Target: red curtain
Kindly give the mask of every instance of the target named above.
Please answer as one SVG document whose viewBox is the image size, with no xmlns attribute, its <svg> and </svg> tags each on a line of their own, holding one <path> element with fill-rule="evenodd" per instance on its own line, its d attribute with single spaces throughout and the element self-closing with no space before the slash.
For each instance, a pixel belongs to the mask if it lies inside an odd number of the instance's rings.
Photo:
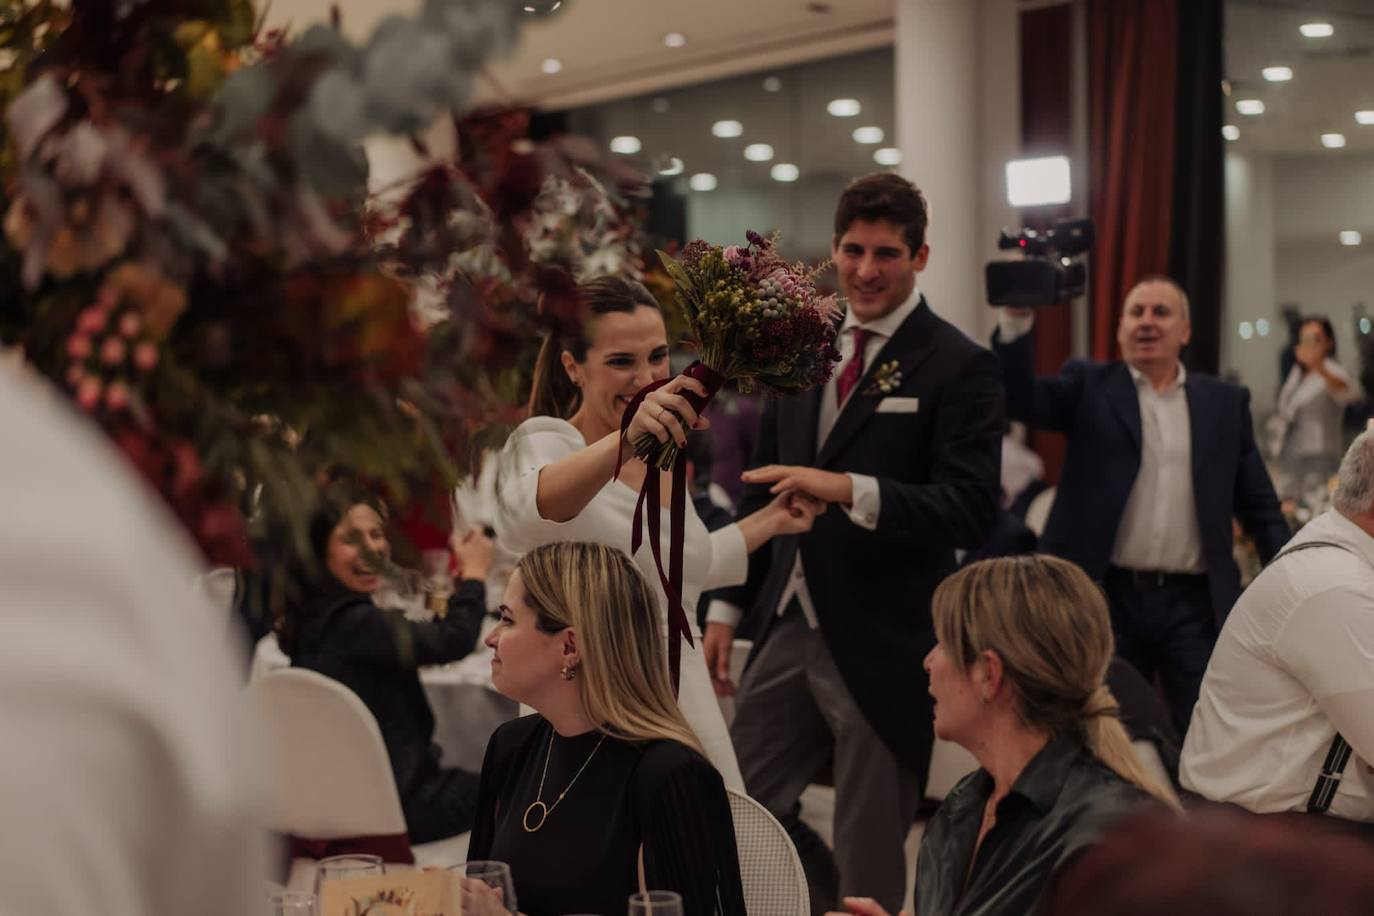
<svg viewBox="0 0 1374 916">
<path fill-rule="evenodd" d="M 1065 4 L 1020 12 L 1021 155 L 1026 157 L 1060 155 L 1070 152 L 1073 145 L 1073 21 L 1071 5 Z M 1033 366 L 1037 375 L 1056 375 L 1072 353 L 1071 308 L 1065 303 L 1037 308 Z M 1067 446 L 1064 435 L 1044 430 L 1031 431 L 1030 444 L 1045 462 L 1046 480 L 1057 484 Z M 1056 220 L 1073 216 L 1072 205 L 1052 208 L 1038 208 L 1024 214 L 1027 226 L 1041 230 L 1050 228 Z"/>
<path fill-rule="evenodd" d="M 1175 154 L 1175 97 L 1177 81 L 1178 0 L 1089 0 L 1091 210 L 1098 234 L 1091 264 L 1090 318 L 1092 357 L 1107 360 L 1117 355 L 1115 332 L 1124 295 L 1141 275 L 1166 272 L 1169 266 Z"/>
</svg>

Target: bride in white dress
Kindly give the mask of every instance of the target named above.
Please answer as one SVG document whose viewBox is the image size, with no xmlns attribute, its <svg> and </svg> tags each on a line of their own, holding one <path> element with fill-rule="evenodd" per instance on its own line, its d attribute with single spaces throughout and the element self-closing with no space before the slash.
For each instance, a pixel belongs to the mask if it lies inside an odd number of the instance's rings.
<svg viewBox="0 0 1374 916">
<path fill-rule="evenodd" d="M 551 541 L 592 541 L 630 551 L 634 506 L 648 467 L 632 457 L 632 443 L 646 431 L 664 442 L 671 435 L 683 446 L 689 431 L 707 427 L 679 392 L 688 387 L 705 394 L 698 382 L 680 376 L 647 395 L 629 425 L 619 479 L 612 480 L 620 447 L 620 425 L 625 408 L 642 387 L 669 374 L 669 350 L 663 317 L 652 295 L 640 283 L 604 276 L 581 286 L 581 295 L 592 316 L 582 339 L 546 339 L 538 357 L 528 419 L 513 432 L 502 453 L 499 468 L 496 531 L 502 543 L 516 555 Z M 800 494 L 784 494 L 762 510 L 709 534 L 688 500 L 685 530 L 682 599 L 696 646 L 682 645 L 679 705 L 728 787 L 744 791 L 742 777 L 701 650 L 695 611 L 702 590 L 743 583 L 747 575 L 749 553 L 776 535 L 808 531 L 821 506 Z M 661 624 L 667 633 L 666 600 L 646 537 L 633 559 L 659 595 Z M 666 565 L 670 518 L 662 512 L 662 535 Z M 663 473 L 661 492 L 665 508 L 671 487 L 670 474 Z M 676 421 L 669 407 L 684 419 L 685 427 Z"/>
</svg>

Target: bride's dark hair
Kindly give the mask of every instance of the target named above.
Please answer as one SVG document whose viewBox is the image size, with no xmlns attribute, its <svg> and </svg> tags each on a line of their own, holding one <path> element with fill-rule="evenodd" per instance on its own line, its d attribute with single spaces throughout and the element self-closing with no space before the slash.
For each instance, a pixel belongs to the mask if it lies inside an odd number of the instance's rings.
<svg viewBox="0 0 1374 916">
<path fill-rule="evenodd" d="M 545 337 L 536 361 L 528 406 L 528 416 L 552 416 L 566 420 L 576 412 L 581 402 L 581 392 L 572 382 L 562 364 L 561 355 L 566 349 L 578 363 L 585 361 L 590 341 L 585 327 L 576 335 L 561 335 L 551 331 Z M 658 303 L 642 283 L 613 276 L 602 276 L 581 284 L 577 290 L 590 318 L 616 312 L 629 313 L 641 306 L 659 309 Z"/>
</svg>

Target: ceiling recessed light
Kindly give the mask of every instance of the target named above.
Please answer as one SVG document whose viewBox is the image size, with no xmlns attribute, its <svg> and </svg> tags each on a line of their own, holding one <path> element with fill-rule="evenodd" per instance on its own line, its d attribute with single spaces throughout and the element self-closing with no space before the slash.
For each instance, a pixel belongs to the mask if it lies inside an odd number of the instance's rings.
<svg viewBox="0 0 1374 916">
<path fill-rule="evenodd" d="M 1355 118 L 1356 122 L 1362 125 L 1374 125 L 1374 110 L 1361 110 L 1355 112 Z"/>
<path fill-rule="evenodd" d="M 774 76 L 768 76 L 762 82 L 762 88 L 769 93 L 781 91 L 783 84 L 781 78 Z"/>
<path fill-rule="evenodd" d="M 1238 113 L 1248 116 L 1257 116 L 1263 114 L 1266 109 L 1263 101 L 1256 99 L 1241 99 L 1236 102 L 1235 106 Z"/>
<path fill-rule="evenodd" d="M 563 0 L 524 0 L 522 5 L 524 12 L 537 15 L 546 15 L 555 12 L 561 7 Z"/>
<path fill-rule="evenodd" d="M 1270 325 L 1267 319 L 1261 318 L 1255 321 L 1255 329 L 1259 337 L 1267 337 L 1270 331 Z"/>
<path fill-rule="evenodd" d="M 715 190 L 718 184 L 716 176 L 710 173 L 695 173 L 689 180 L 689 185 L 692 190 L 700 192 L 707 192 Z"/>
<path fill-rule="evenodd" d="M 743 132 L 743 127 L 740 121 L 734 120 L 721 120 L 716 122 L 712 126 L 711 131 L 714 136 L 721 138 L 733 138 L 741 136 Z"/>
<path fill-rule="evenodd" d="M 1357 246 L 1362 244 L 1362 236 L 1361 232 L 1354 230 L 1346 230 L 1339 233 L 1339 239 L 1341 244 L 1345 246 Z"/>
<path fill-rule="evenodd" d="M 663 40 L 665 45 L 670 48 L 680 48 L 686 44 L 686 39 L 683 34 L 675 32 L 670 32 L 665 35 Z"/>
<path fill-rule="evenodd" d="M 1240 136 L 1240 132 L 1238 127 L 1234 125 L 1225 125 L 1222 129 L 1222 136 L 1228 141 L 1234 141 L 1238 140 Z"/>
<path fill-rule="evenodd" d="M 1311 22 L 1300 25 L 1300 31 L 1303 36 L 1309 38 L 1324 38 L 1331 37 L 1334 33 L 1334 28 L 1330 23 L 1324 22 Z"/>
<path fill-rule="evenodd" d="M 757 143 L 746 146 L 743 152 L 745 158 L 751 161 L 760 162 L 770 161 L 774 156 L 774 150 L 769 144 Z"/>
<path fill-rule="evenodd" d="M 1262 75 L 1265 80 L 1271 82 L 1283 82 L 1290 81 L 1293 77 L 1293 73 L 1292 69 L 1286 66 L 1270 66 L 1262 69 Z"/>
<path fill-rule="evenodd" d="M 830 101 L 827 106 L 827 110 L 832 116 L 841 117 L 850 117 L 857 116 L 862 110 L 860 103 L 856 100 L 851 98 L 838 98 Z"/>
<path fill-rule="evenodd" d="M 787 163 L 780 163 L 773 166 L 770 171 L 770 174 L 773 179 L 780 182 L 792 182 L 797 180 L 799 176 L 799 169 L 795 164 Z"/>
<path fill-rule="evenodd" d="M 613 138 L 610 142 L 609 146 L 612 151 L 619 154 L 631 155 L 638 153 L 641 149 L 641 142 L 637 137 L 629 135 L 621 135 Z"/>
<path fill-rule="evenodd" d="M 1321 142 L 1324 147 L 1331 149 L 1343 148 L 1346 144 L 1346 138 L 1344 134 L 1338 133 L 1325 133 L 1321 135 Z"/>
<path fill-rule="evenodd" d="M 561 61 L 555 58 L 547 58 L 541 64 L 541 69 L 543 73 L 550 75 L 559 73 L 562 69 L 562 65 Z"/>
<path fill-rule="evenodd" d="M 1240 321 L 1238 328 L 1239 337 L 1244 340 L 1250 340 L 1254 335 L 1254 329 L 1251 321 Z"/>
<path fill-rule="evenodd" d="M 863 126 L 855 129 L 852 133 L 852 138 L 857 142 L 861 144 L 876 144 L 881 142 L 884 138 L 884 132 L 881 127 L 873 126 Z"/>
<path fill-rule="evenodd" d="M 681 174 L 684 170 L 684 165 L 683 160 L 677 157 L 669 157 L 664 160 L 662 160 L 657 170 L 659 175 L 664 176 L 675 176 Z"/>
<path fill-rule="evenodd" d="M 874 161 L 878 164 L 886 166 L 896 166 L 902 162 L 902 154 L 899 148 L 887 147 L 876 150 L 873 155 Z"/>
</svg>

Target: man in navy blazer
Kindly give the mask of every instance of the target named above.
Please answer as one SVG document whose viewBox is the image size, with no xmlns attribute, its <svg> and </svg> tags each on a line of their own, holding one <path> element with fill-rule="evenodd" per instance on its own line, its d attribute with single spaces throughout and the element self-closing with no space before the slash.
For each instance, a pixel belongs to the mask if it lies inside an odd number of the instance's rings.
<svg viewBox="0 0 1374 916">
<path fill-rule="evenodd" d="M 923 789 L 933 740 L 929 682 L 921 662 L 935 643 L 929 603 L 935 587 L 956 567 L 955 550 L 985 544 L 996 518 L 1000 493 L 999 462 L 1004 415 L 1000 371 L 994 356 L 934 313 L 916 285 L 927 262 L 926 204 L 918 189 L 896 174 L 877 174 L 857 180 L 844 192 L 837 208 L 832 253 L 848 309 L 836 343 L 843 357 L 831 382 L 798 396 L 776 398 L 765 409 L 740 511 L 744 514 L 772 499 L 770 491 L 801 490 L 834 505 L 804 535 L 778 538 L 751 556 L 749 582 L 730 596 L 735 606 L 751 612 L 756 649 L 740 684 L 732 733 L 747 790 L 786 825 L 799 846 L 812 888 L 813 912 L 839 909 L 835 894 L 870 894 L 892 913 L 900 908 L 908 883 L 903 848 Z M 832 771 L 836 789 L 834 858 L 797 818 L 799 795 L 824 770 Z M 728 689 L 730 644 L 740 615 L 711 608 L 704 638 L 705 654 L 719 689 Z"/>
<path fill-rule="evenodd" d="M 1253 538 L 1266 563 L 1291 535 L 1255 443 L 1247 389 L 1185 369 L 1179 357 L 1191 334 L 1187 294 L 1169 277 L 1143 278 L 1126 297 L 1117 335 L 1123 362 L 1068 361 L 1057 377 L 1033 375 L 1030 310 L 1004 310 L 992 343 L 1002 362 L 1009 415 L 1030 425 L 1068 434 L 1068 449 L 1059 487 L 1040 545 L 1041 550 L 1076 562 L 1104 585 L 1111 606 L 1119 654 L 1149 678 L 1160 676 L 1179 735 L 1185 732 L 1217 633 L 1241 590 L 1239 572 L 1232 555 L 1234 517 Z"/>
</svg>

